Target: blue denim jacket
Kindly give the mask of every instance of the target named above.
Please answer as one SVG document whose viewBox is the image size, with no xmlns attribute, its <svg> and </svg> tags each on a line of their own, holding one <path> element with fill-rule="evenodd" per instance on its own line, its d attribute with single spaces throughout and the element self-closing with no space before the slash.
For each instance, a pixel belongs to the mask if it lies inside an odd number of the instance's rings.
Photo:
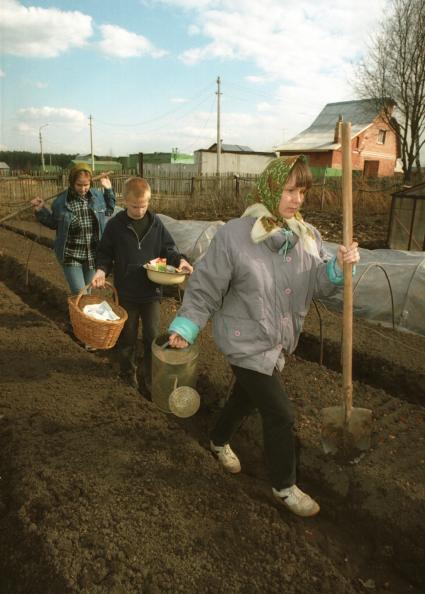
<svg viewBox="0 0 425 594">
<path fill-rule="evenodd" d="M 37 220 L 44 225 L 52 229 L 56 230 L 56 236 L 54 244 L 54 248 L 56 256 L 59 262 L 63 265 L 65 247 L 68 237 L 69 229 L 73 215 L 67 204 L 68 189 L 55 198 L 52 204 L 51 211 L 47 208 L 43 208 L 35 212 Z M 112 215 L 115 205 L 115 195 L 112 189 L 105 189 L 102 191 L 95 188 L 90 188 L 89 208 L 94 214 L 98 223 L 99 239 L 102 235 L 107 221 L 106 217 Z"/>
</svg>

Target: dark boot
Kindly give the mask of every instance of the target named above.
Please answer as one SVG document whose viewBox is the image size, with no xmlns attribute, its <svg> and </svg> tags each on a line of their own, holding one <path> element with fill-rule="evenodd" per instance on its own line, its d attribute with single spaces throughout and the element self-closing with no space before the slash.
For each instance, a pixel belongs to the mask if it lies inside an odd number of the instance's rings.
<svg viewBox="0 0 425 594">
<path fill-rule="evenodd" d="M 140 388 L 139 387 L 137 372 L 137 368 L 135 362 L 135 353 L 133 347 L 125 347 L 120 349 L 119 357 L 120 367 L 120 376 L 127 384 L 136 389 Z"/>
<path fill-rule="evenodd" d="M 152 388 L 152 357 L 150 354 L 147 356 L 145 355 L 143 359 L 143 378 L 146 389 L 147 390 L 149 394 L 151 394 Z"/>
<path fill-rule="evenodd" d="M 120 374 L 120 378 L 127 384 L 133 388 L 137 390 L 139 388 L 139 384 L 137 376 L 137 372 L 134 370 L 130 370 L 132 371 L 121 372 Z"/>
</svg>

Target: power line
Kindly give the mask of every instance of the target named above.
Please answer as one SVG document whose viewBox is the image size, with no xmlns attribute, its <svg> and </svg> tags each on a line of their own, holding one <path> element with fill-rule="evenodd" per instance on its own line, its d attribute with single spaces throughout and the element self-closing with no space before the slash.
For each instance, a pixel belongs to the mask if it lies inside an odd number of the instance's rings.
<svg viewBox="0 0 425 594">
<path fill-rule="evenodd" d="M 102 120 L 98 120 L 96 117 L 96 122 L 104 125 L 120 127 L 129 127 L 142 126 L 163 118 L 175 113 L 180 110 L 188 106 L 192 101 L 205 94 L 211 89 L 211 85 L 208 85 L 189 99 L 187 102 L 178 106 L 177 107 L 162 114 L 141 122 L 137 122 L 128 124 L 120 123 L 106 122 Z"/>
<path fill-rule="evenodd" d="M 191 116 L 196 109 L 206 101 L 207 97 L 205 97 L 199 102 L 195 106 L 190 106 L 190 110 L 186 113 L 182 114 L 178 117 L 173 118 L 172 123 L 176 123 L 181 122 Z M 167 121 L 154 127 L 143 130 L 143 134 L 156 132 L 170 126 L 170 121 Z"/>
<path fill-rule="evenodd" d="M 213 106 L 216 100 L 213 96 L 210 106 L 209 110 L 208 115 L 201 129 L 201 133 L 199 133 L 186 150 L 189 152 L 194 148 L 196 144 L 198 144 L 199 139 L 201 138 L 210 121 L 213 114 Z"/>
</svg>

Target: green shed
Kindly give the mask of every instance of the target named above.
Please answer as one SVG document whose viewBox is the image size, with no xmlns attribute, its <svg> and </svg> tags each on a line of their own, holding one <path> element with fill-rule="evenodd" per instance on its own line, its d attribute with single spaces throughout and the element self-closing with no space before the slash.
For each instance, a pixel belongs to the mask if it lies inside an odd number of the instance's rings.
<svg viewBox="0 0 425 594">
<path fill-rule="evenodd" d="M 101 172 L 111 171 L 115 173 L 122 173 L 122 164 L 117 161 L 94 160 L 94 173 L 103 173 Z M 68 169 L 70 169 L 77 163 L 87 163 L 91 168 L 91 160 L 85 158 L 83 159 L 77 159 L 71 160 L 70 165 L 69 163 Z"/>
</svg>

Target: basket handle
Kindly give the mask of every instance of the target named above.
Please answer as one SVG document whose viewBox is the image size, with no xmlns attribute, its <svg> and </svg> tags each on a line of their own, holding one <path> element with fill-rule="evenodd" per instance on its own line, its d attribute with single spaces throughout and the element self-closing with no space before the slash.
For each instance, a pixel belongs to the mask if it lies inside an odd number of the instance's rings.
<svg viewBox="0 0 425 594">
<path fill-rule="evenodd" d="M 80 290 L 76 299 L 75 304 L 76 308 L 79 308 L 79 303 L 82 297 L 86 290 L 90 287 L 92 283 L 90 282 L 84 287 Z M 115 305 L 119 305 L 118 296 L 117 290 L 116 290 L 115 286 L 106 280 L 105 281 L 105 285 L 107 285 L 112 289 L 113 293 L 114 301 Z"/>
</svg>

